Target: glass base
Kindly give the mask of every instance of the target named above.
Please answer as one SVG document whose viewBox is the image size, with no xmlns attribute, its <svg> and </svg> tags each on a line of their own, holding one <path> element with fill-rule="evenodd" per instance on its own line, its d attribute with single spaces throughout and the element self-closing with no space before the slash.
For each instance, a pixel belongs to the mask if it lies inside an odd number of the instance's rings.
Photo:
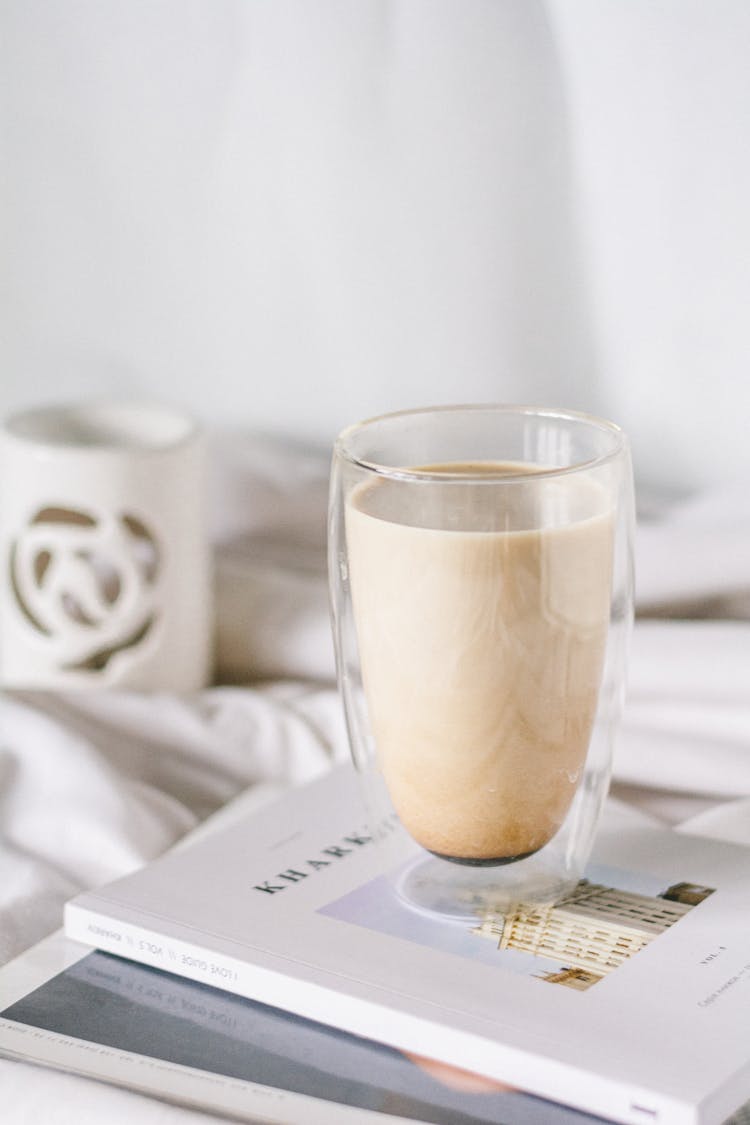
<svg viewBox="0 0 750 1125">
<path fill-rule="evenodd" d="M 549 864 L 535 858 L 540 853 L 531 853 L 516 860 L 470 862 L 453 860 L 422 852 L 405 867 L 401 868 L 392 880 L 393 889 L 400 900 L 410 908 L 437 918 L 470 922 L 504 915 L 510 908 L 522 903 L 540 905 L 553 903 L 574 886 L 580 875 L 550 869 Z"/>
</svg>

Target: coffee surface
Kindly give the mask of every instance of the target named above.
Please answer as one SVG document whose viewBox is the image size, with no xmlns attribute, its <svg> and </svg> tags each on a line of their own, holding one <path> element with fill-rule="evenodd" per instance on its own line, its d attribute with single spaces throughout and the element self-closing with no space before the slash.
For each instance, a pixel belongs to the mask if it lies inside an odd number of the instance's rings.
<svg viewBox="0 0 750 1125">
<path fill-rule="evenodd" d="M 418 468 L 422 481 L 379 478 L 354 488 L 347 505 L 346 528 L 353 605 L 367 709 L 385 782 L 397 813 L 410 834 L 427 850 L 466 862 L 504 862 L 540 849 L 556 832 L 567 814 L 581 776 L 597 705 L 609 613 L 613 526 L 604 489 L 577 474 L 544 476 L 544 467 L 501 463 L 428 465 Z"/>
</svg>

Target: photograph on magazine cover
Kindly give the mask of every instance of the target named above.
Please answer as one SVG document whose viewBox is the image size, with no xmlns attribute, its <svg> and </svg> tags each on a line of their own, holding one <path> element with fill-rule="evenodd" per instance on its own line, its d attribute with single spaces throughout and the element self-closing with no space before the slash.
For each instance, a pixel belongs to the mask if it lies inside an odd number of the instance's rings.
<svg viewBox="0 0 750 1125">
<path fill-rule="evenodd" d="M 321 914 L 434 949 L 582 992 L 589 989 L 663 933 L 712 894 L 716 889 L 683 879 L 666 885 L 652 875 L 591 864 L 586 875 L 569 894 L 548 906 L 533 906 L 520 903 L 506 914 L 478 921 L 446 920 L 437 923 L 433 915 L 421 914 L 399 900 L 392 887 L 398 886 L 398 875 L 380 875 L 319 909 Z"/>
<path fill-rule="evenodd" d="M 80 946 L 82 957 L 0 1011 L 0 1052 L 10 1049 L 17 1057 L 30 1056 L 40 1039 L 27 1040 L 18 1031 L 44 1032 L 67 1050 L 71 1069 L 76 1070 L 75 1057 L 83 1048 L 83 1067 L 92 1047 L 118 1054 L 128 1052 L 153 1060 L 385 1115 L 391 1119 L 450 1125 L 591 1125 L 603 1119 L 512 1090 L 474 1092 L 452 1087 L 400 1052 L 205 985 Z M 0 1004 L 2 1000 L 3 970 L 0 974 Z M 210 1091 L 204 1103 L 210 1108 Z"/>
</svg>

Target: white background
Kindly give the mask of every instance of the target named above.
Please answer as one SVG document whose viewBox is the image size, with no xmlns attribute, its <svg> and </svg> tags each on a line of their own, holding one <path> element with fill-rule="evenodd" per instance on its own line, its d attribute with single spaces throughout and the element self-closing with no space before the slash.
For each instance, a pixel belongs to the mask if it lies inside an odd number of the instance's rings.
<svg viewBox="0 0 750 1125">
<path fill-rule="evenodd" d="M 747 435 L 750 284 L 750 5 L 741 0 L 231 0 L 4 0 L 0 4 L 0 140 L 2 144 L 0 411 L 90 393 L 145 391 L 191 407 L 206 420 L 330 441 L 342 424 L 384 409 L 467 399 L 539 402 L 589 409 L 614 417 L 632 434 L 639 478 L 675 492 L 736 477 L 750 469 Z"/>
</svg>

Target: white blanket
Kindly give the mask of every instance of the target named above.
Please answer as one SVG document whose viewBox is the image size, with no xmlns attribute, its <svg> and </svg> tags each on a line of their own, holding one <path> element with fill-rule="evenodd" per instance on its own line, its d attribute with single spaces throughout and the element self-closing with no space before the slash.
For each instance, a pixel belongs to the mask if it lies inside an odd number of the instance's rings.
<svg viewBox="0 0 750 1125">
<path fill-rule="evenodd" d="M 262 794 L 311 779 L 348 754 L 342 714 L 333 682 L 333 657 L 328 622 L 324 553 L 327 453 L 253 436 L 236 435 L 217 444 L 213 535 L 217 546 L 219 685 L 189 697 L 110 692 L 69 695 L 14 693 L 0 699 L 0 964 L 61 924 L 63 902 L 79 890 L 121 875 L 159 854 L 239 793 Z M 750 844 L 750 499 L 741 494 L 698 497 L 640 525 L 637 547 L 640 612 L 633 638 L 629 695 L 607 816 L 623 815 L 627 807 L 680 828 Z M 0 1060 L 0 1075 L 9 1125 L 33 1120 L 184 1122 L 204 1117 L 64 1075 L 34 1072 L 20 1064 Z"/>
</svg>

